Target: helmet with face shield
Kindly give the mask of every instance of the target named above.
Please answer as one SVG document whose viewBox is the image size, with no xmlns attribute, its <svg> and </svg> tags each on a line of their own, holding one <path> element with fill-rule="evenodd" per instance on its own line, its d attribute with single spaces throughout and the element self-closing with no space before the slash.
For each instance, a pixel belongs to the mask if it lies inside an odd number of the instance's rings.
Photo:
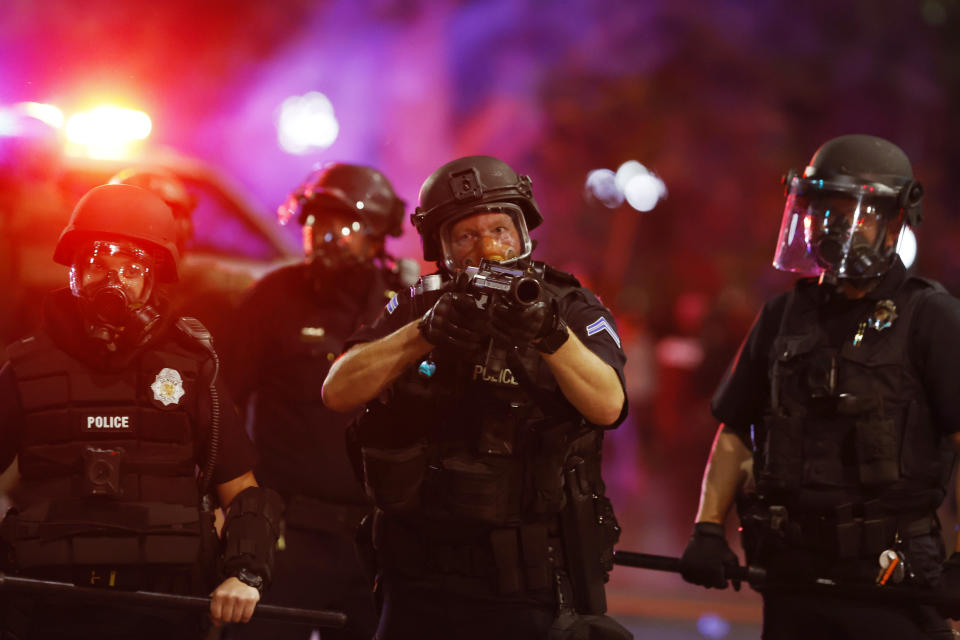
<svg viewBox="0 0 960 640">
<path fill-rule="evenodd" d="M 785 178 L 786 201 L 773 265 L 778 269 L 832 281 L 841 279 L 862 280 L 878 277 L 887 271 L 893 262 L 903 224 L 918 225 L 922 216 L 920 201 L 923 193 L 921 185 L 915 181 L 909 161 L 903 151 L 888 141 L 871 136 L 853 135 L 833 139 L 822 146 L 814 155 L 802 176 L 791 170 Z"/>
<path fill-rule="evenodd" d="M 480 258 L 509 263 L 529 256 L 533 247 L 528 231 L 542 223 L 542 216 L 533 198 L 530 178 L 518 174 L 503 161 L 489 156 L 469 156 L 452 161 L 437 169 L 424 183 L 420 192 L 420 205 L 410 218 L 421 236 L 425 259 L 436 261 L 447 271 L 478 264 Z"/>
<path fill-rule="evenodd" d="M 365 262 L 382 251 L 385 235 L 401 236 L 405 202 L 396 195 L 391 184 L 382 173 L 370 167 L 341 163 L 328 163 L 308 176 L 306 180 L 293 191 L 277 211 L 279 222 L 285 225 L 293 219 L 303 225 L 303 246 L 307 256 L 329 268 L 339 268 Z"/>
<path fill-rule="evenodd" d="M 122 335 L 130 339 L 145 337 L 159 316 L 151 302 L 156 282 L 176 282 L 179 254 L 176 244 L 177 226 L 170 208 L 155 194 L 144 188 L 122 184 L 109 184 L 94 188 L 81 198 L 58 242 L 54 256 L 56 262 L 70 266 L 70 289 L 78 298 L 92 336 L 114 346 Z"/>
</svg>

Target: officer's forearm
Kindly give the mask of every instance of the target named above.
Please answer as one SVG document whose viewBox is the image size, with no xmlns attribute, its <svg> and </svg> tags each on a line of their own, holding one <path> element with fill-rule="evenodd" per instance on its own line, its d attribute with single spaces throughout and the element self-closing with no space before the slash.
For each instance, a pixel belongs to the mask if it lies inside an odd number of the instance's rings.
<svg viewBox="0 0 960 640">
<path fill-rule="evenodd" d="M 586 347 L 571 330 L 568 340 L 553 354 L 544 354 L 543 357 L 567 400 L 591 423 L 601 426 L 613 424 L 620 415 L 625 398 L 622 386 L 614 369 Z"/>
<path fill-rule="evenodd" d="M 353 346 L 333 364 L 322 387 L 322 397 L 327 407 L 336 411 L 348 411 L 358 408 L 378 395 L 418 359 L 435 347 L 425 340 L 417 328 L 416 320 L 385 337 L 378 340 Z"/>
<path fill-rule="evenodd" d="M 723 524 L 738 491 L 742 488 L 748 477 L 752 458 L 751 452 L 740 438 L 720 424 L 704 473 L 696 522 L 710 522 Z"/>
</svg>

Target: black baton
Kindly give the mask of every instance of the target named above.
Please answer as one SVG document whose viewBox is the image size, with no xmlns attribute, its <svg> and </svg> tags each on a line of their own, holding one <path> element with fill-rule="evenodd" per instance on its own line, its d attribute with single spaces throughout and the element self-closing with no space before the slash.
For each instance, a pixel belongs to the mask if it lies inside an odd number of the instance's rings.
<svg viewBox="0 0 960 640">
<path fill-rule="evenodd" d="M 0 572 L 0 590 L 4 590 L 33 595 L 53 595 L 79 600 L 107 602 L 111 604 L 146 605 L 178 609 L 209 610 L 211 598 L 203 597 L 144 591 L 128 591 L 78 586 L 70 583 L 44 580 L 7 575 Z M 345 613 L 335 611 L 303 609 L 265 604 L 257 604 L 252 617 L 259 619 L 267 619 L 334 629 L 344 628 L 348 618 Z"/>
</svg>

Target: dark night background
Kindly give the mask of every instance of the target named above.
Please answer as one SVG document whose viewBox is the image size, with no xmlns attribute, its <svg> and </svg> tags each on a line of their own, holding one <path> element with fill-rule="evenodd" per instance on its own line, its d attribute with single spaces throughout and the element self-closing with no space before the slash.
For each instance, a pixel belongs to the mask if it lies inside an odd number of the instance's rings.
<svg viewBox="0 0 960 640">
<path fill-rule="evenodd" d="M 779 178 L 789 168 L 802 168 L 820 142 L 845 133 L 867 133 L 891 139 L 907 151 L 926 190 L 924 225 L 918 229 L 917 270 L 960 292 L 960 223 L 951 192 L 960 164 L 960 0 L 739 1 L 615 0 L 589 2 L 412 0 L 137 2 L 45 0 L 8 0 L 0 6 L 0 105 L 26 100 L 49 102 L 68 110 L 115 98 L 150 113 L 154 127 L 150 139 L 221 168 L 256 198 L 266 218 L 317 161 L 341 160 L 382 168 L 408 203 L 415 203 L 420 183 L 439 165 L 460 155 L 495 154 L 531 177 L 546 223 L 532 235 L 540 241 L 539 257 L 575 272 L 603 296 L 619 318 L 630 360 L 631 419 L 611 439 L 607 476 L 626 530 L 621 547 L 671 555 L 681 552 L 695 511 L 699 477 L 715 427 L 708 411 L 709 395 L 763 300 L 788 285 L 792 278 L 770 268 L 784 198 Z M 609 591 L 614 614 L 655 614 L 665 621 L 655 637 L 721 637 L 709 623 L 694 631 L 699 614 L 712 611 L 735 623 L 728 637 L 755 636 L 759 610 L 757 597 L 702 591 L 671 577 L 618 568 Z M 322 153 L 288 155 L 276 144 L 276 111 L 285 97 L 320 90 L 330 99 L 340 124 L 339 138 Z M 625 204 L 612 210 L 584 198 L 585 175 L 594 168 L 615 168 L 635 158 L 662 177 L 670 194 L 652 212 L 640 214 Z M 393 253 L 413 256 L 420 250 L 416 234 L 408 224 L 405 236 L 391 245 Z"/>
</svg>

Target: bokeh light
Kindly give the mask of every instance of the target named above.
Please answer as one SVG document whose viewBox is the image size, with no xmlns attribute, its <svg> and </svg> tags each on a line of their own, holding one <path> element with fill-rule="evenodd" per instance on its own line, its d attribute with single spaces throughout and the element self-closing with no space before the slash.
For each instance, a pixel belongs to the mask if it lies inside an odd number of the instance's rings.
<svg viewBox="0 0 960 640">
<path fill-rule="evenodd" d="M 608 208 L 615 208 L 621 205 L 625 199 L 623 191 L 617 186 L 616 175 L 611 169 L 597 169 L 590 172 L 587 176 L 585 187 L 585 191 L 588 197 L 597 201 Z"/>
<path fill-rule="evenodd" d="M 910 268 L 916 259 L 918 248 L 917 240 L 914 231 L 909 227 L 904 227 L 900 235 L 898 242 L 897 251 L 905 267 Z"/>
<path fill-rule="evenodd" d="M 332 102 L 321 92 L 310 92 L 301 96 L 292 96 L 284 100 L 280 108 L 277 124 L 277 137 L 280 147 L 288 153 L 300 155 L 325 149 L 331 146 L 339 134 L 339 124 L 335 116 Z"/>
<path fill-rule="evenodd" d="M 54 105 L 36 102 L 21 102 L 17 106 L 21 108 L 27 115 L 43 122 L 55 128 L 62 128 L 65 123 L 65 117 L 62 111 Z"/>
<path fill-rule="evenodd" d="M 632 177 L 625 186 L 624 193 L 626 200 L 631 207 L 642 212 L 649 212 L 654 208 L 662 197 L 667 193 L 665 183 L 658 177 L 650 172 Z"/>
<path fill-rule="evenodd" d="M 647 167 L 635 160 L 630 160 L 620 165 L 616 172 L 616 184 L 621 192 L 625 191 L 628 183 L 635 177 L 648 173 Z"/>
<path fill-rule="evenodd" d="M 129 156 L 136 143 L 145 139 L 149 136 L 152 126 L 149 116 L 142 111 L 112 106 L 100 106 L 90 110 L 74 114 L 67 120 L 65 132 L 70 145 L 67 150 L 71 155 L 85 155 L 93 158 L 108 159 L 121 159 Z"/>
<path fill-rule="evenodd" d="M 719 615 L 711 613 L 705 613 L 697 620 L 697 629 L 702 636 L 711 640 L 719 640 L 727 636 L 730 631 L 730 623 Z"/>
</svg>

